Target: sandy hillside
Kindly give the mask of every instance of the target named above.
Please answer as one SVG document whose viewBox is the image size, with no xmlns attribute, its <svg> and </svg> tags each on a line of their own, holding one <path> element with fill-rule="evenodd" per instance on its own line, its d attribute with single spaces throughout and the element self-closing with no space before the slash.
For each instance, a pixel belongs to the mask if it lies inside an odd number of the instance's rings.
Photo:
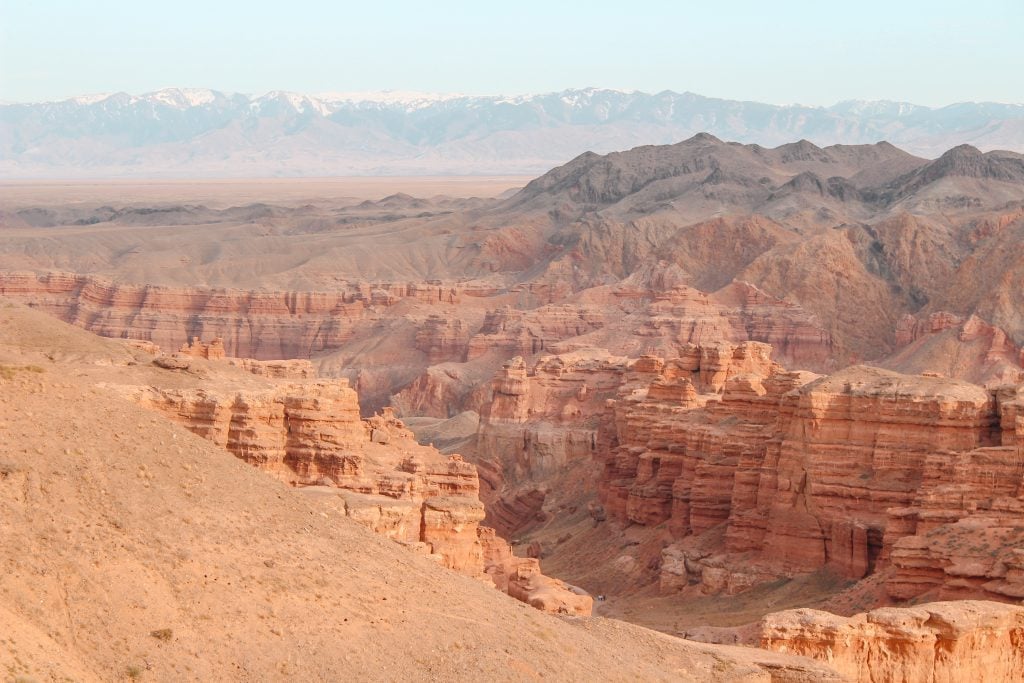
<svg viewBox="0 0 1024 683">
<path fill-rule="evenodd" d="M 407 680 L 826 680 L 830 673 L 804 661 L 753 650 L 701 646 L 605 619 L 573 620 L 544 615 L 477 581 L 454 574 L 352 523 L 327 501 L 306 498 L 193 434 L 94 386 L 102 379 L 151 371 L 144 359 L 118 342 L 100 339 L 27 309 L 0 302 L 0 674 L 6 680 Z"/>
</svg>

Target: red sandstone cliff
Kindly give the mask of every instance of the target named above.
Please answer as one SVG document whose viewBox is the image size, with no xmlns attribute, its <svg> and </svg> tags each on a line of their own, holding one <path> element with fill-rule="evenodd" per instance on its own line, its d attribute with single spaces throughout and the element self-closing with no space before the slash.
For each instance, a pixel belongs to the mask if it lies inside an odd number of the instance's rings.
<svg viewBox="0 0 1024 683">
<path fill-rule="evenodd" d="M 159 411 L 251 464 L 305 490 L 310 495 L 341 495 L 347 515 L 381 534 L 436 558 L 442 565 L 473 577 L 488 579 L 513 596 L 547 610 L 589 615 L 592 600 L 585 593 L 541 574 L 536 560 L 513 557 L 506 543 L 480 524 L 484 517 L 476 468 L 457 455 L 445 456 L 432 447 L 420 445 L 389 409 L 368 419 L 360 419 L 357 395 L 345 379 L 297 379 L 297 373 L 268 372 L 267 367 L 277 370 L 281 362 L 228 359 L 194 367 L 186 354 L 172 357 L 158 356 L 155 362 L 169 370 L 161 383 L 148 386 L 120 385 L 111 388 L 150 409 Z M 235 365 L 261 378 L 247 383 L 220 374 L 217 365 Z M 182 383 L 178 376 L 184 372 L 200 379 Z M 192 343 L 192 350 L 205 348 L 200 342 Z M 218 355 L 195 352 L 198 357 Z"/>
<path fill-rule="evenodd" d="M 678 358 L 642 357 L 636 360 L 574 354 L 545 358 L 530 371 L 519 359 L 506 364 L 493 380 L 493 400 L 481 417 L 476 454 L 487 482 L 499 491 L 489 503 L 492 521 L 510 533 L 556 513 L 558 503 L 591 501 L 586 491 L 567 492 L 560 482 L 591 455 L 601 473 L 593 478 L 578 474 L 575 484 L 595 487 L 601 498 L 594 518 L 650 528 L 655 539 L 667 530 L 670 541 L 657 564 L 662 592 L 738 593 L 767 580 L 825 569 L 854 581 L 881 572 L 885 592 L 894 600 L 978 597 L 1007 601 L 1023 597 L 1020 529 L 1024 527 L 1024 461 L 1020 388 L 994 390 L 938 376 L 906 375 L 859 365 L 825 377 L 782 369 L 762 343 L 685 346 Z"/>
<path fill-rule="evenodd" d="M 524 359 L 517 357 L 506 363 L 491 383 L 492 400 L 483 410 L 473 452 L 486 486 L 485 499 L 488 504 L 488 521 L 507 535 L 546 516 L 545 503 L 570 496 L 560 495 L 567 486 L 581 496 L 585 490 L 594 488 L 592 459 L 597 452 L 598 424 L 604 412 L 605 401 L 616 393 L 621 381 L 623 359 L 601 352 L 581 352 L 556 356 L 542 357 L 528 373 Z M 584 480 L 572 479 L 573 472 L 583 476 Z"/>
<path fill-rule="evenodd" d="M 1010 549 L 1017 540 L 1011 520 L 1020 521 L 1021 469 L 1015 422 L 1018 402 L 1005 392 L 997 397 L 980 387 L 943 378 L 900 375 L 875 368 L 854 367 L 821 379 L 766 366 L 725 380 L 720 395 L 704 395 L 688 387 L 685 397 L 666 400 L 666 363 L 648 384 L 613 404 L 616 447 L 606 459 L 601 491 L 610 516 L 650 526 L 666 521 L 682 545 L 666 550 L 661 584 L 670 591 L 696 582 L 708 590 L 738 591 L 767 578 L 829 568 L 854 580 L 891 565 L 888 591 L 896 600 L 926 594 L 1008 598 L 1017 588 Z M 937 534 L 955 534 L 959 525 L 986 530 L 987 540 L 957 563 L 950 545 L 928 539 Z M 710 553 L 687 542 L 723 524 L 725 545 Z M 932 546 L 946 548 L 946 556 L 928 549 Z"/>
<path fill-rule="evenodd" d="M 883 608 L 849 618 L 809 609 L 798 609 L 769 615 L 761 624 L 760 646 L 780 652 L 808 656 L 823 662 L 856 683 L 873 683 L 878 681 L 937 682 L 984 681 L 988 683 L 1012 683 L 1022 680 L 1024 673 L 1024 608 L 982 601 L 935 602 L 912 608 Z"/>
</svg>

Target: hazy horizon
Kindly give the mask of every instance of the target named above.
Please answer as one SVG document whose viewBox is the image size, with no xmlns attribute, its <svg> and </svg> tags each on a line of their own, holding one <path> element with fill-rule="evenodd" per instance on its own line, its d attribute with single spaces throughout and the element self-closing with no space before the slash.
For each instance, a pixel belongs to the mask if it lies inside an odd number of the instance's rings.
<svg viewBox="0 0 1024 683">
<path fill-rule="evenodd" d="M 216 3 L 182 0 L 172 10 L 118 0 L 85 4 L 64 0 L 23 3 L 0 0 L 0 100 L 8 102 L 57 101 L 87 94 L 113 92 L 145 93 L 168 87 L 194 87 L 241 93 L 405 90 L 473 95 L 520 95 L 594 86 L 620 90 L 694 92 L 708 97 L 786 105 L 827 106 L 847 100 L 894 101 L 936 107 L 962 102 L 1021 102 L 1019 76 L 1024 66 L 1018 38 L 1024 26 L 1024 4 L 1016 0 L 979 0 L 967 6 L 953 1 L 889 3 L 869 0 L 852 12 L 832 5 L 793 3 L 781 7 L 752 2 L 734 2 L 726 19 L 718 7 L 652 2 L 616 7 L 577 3 L 549 6 L 536 0 L 527 0 L 508 10 L 451 2 L 432 3 L 392 2 L 356 7 L 312 0 L 295 0 L 284 10 L 232 0 Z"/>
<path fill-rule="evenodd" d="M 989 104 L 1024 105 L 1024 96 L 1015 100 L 960 100 L 929 104 L 907 100 L 847 98 L 819 104 L 812 104 L 801 102 L 769 102 L 744 98 L 730 98 L 713 96 L 687 89 L 664 88 L 657 90 L 647 90 L 636 88 L 615 88 L 600 86 L 569 87 L 552 91 L 469 93 L 387 89 L 354 91 L 337 89 L 316 92 L 307 92 L 294 89 L 280 88 L 266 91 L 244 92 L 221 88 L 166 84 L 164 86 L 143 91 L 118 90 L 74 93 L 63 97 L 34 100 L 20 100 L 0 99 L 0 104 L 38 104 L 62 102 L 77 99 L 107 97 L 123 93 L 135 97 L 141 97 L 169 90 L 218 92 L 229 96 L 240 95 L 254 100 L 276 92 L 300 94 L 308 97 L 339 101 L 341 96 L 351 97 L 351 101 L 383 102 L 388 101 L 410 101 L 420 98 L 426 99 L 503 98 L 513 99 L 567 92 L 600 91 L 654 95 L 665 92 L 677 94 L 689 94 L 709 99 L 767 104 L 779 107 L 802 107 L 826 109 L 848 102 L 885 103 L 907 104 L 934 109 L 964 104 Z"/>
</svg>

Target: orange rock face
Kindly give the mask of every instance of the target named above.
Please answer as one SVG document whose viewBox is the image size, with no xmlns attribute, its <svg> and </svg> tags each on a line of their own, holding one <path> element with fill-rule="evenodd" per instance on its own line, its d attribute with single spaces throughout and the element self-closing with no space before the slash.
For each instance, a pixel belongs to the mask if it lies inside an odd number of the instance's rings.
<svg viewBox="0 0 1024 683">
<path fill-rule="evenodd" d="M 573 613 L 589 613 L 589 597 L 541 575 L 537 561 L 514 558 L 505 543 L 480 523 L 485 516 L 476 467 L 457 455 L 445 456 L 432 447 L 421 446 L 389 408 L 368 419 L 360 419 L 358 397 L 345 379 L 294 381 L 294 373 L 278 372 L 282 362 L 229 359 L 220 362 L 255 372 L 271 382 L 256 388 L 237 388 L 210 380 L 200 387 L 119 386 L 115 388 L 144 406 L 163 413 L 249 463 L 315 495 L 341 495 L 348 516 L 383 535 L 437 558 L 440 564 L 467 575 L 483 579 L 490 577 L 505 591 L 543 609 L 558 611 L 571 604 Z M 502 544 L 507 553 L 493 551 Z"/>
<path fill-rule="evenodd" d="M 907 683 L 978 681 L 1005 683 L 1020 681 L 1024 670 L 1024 608 L 983 601 L 935 602 L 910 608 L 883 608 L 849 618 L 809 609 L 792 610 L 769 615 L 761 624 L 761 646 L 776 651 L 807 656 L 821 661 L 857 683 L 872 683 L 876 681 L 903 681 Z"/>
<path fill-rule="evenodd" d="M 651 527 L 666 523 L 678 541 L 663 552 L 660 584 L 666 593 L 697 587 L 704 592 L 738 592 L 771 578 L 828 567 L 853 580 L 885 569 L 889 594 L 900 601 L 916 597 L 1018 599 L 1021 595 L 1018 551 L 1024 519 L 1020 388 L 989 389 L 940 377 L 906 376 L 875 368 L 854 367 L 828 377 L 782 371 L 760 344 L 691 347 L 678 359 L 641 358 L 630 367 L 596 439 L 603 468 L 599 484 L 603 506 L 610 518 Z M 721 542 L 699 542 L 718 532 Z"/>
<path fill-rule="evenodd" d="M 479 533 L 483 546 L 488 574 L 499 588 L 514 597 L 543 611 L 580 616 L 590 616 L 593 606 L 593 598 L 583 591 L 560 580 L 545 576 L 541 573 L 539 560 L 535 558 L 520 558 L 513 555 L 506 541 L 496 535 L 493 529 L 481 526 Z"/>
<path fill-rule="evenodd" d="M 575 463 L 589 463 L 597 451 L 598 424 L 604 413 L 606 399 L 614 395 L 621 381 L 621 360 L 604 353 L 581 353 L 542 357 L 529 373 L 523 358 L 517 357 L 506 363 L 491 382 L 492 400 L 482 412 L 475 450 L 477 463 L 492 495 L 487 500 L 490 511 L 489 521 L 505 533 L 511 533 L 540 511 L 546 497 L 546 485 Z"/>
<path fill-rule="evenodd" d="M 261 359 L 309 358 L 312 353 L 339 348 L 353 336 L 355 322 L 380 317 L 375 311 L 405 301 L 432 304 L 455 304 L 462 289 L 459 285 L 403 283 L 346 282 L 335 292 L 271 292 L 222 289 L 193 289 L 116 283 L 96 276 L 56 272 L 43 275 L 12 272 L 0 274 L 0 292 L 7 296 L 25 300 L 61 319 L 102 335 L 147 340 L 166 348 L 176 348 L 196 338 L 218 338 L 225 355 Z M 195 356 L 205 354 L 201 344 L 194 349 Z M 446 353 L 444 347 L 434 353 Z"/>
</svg>

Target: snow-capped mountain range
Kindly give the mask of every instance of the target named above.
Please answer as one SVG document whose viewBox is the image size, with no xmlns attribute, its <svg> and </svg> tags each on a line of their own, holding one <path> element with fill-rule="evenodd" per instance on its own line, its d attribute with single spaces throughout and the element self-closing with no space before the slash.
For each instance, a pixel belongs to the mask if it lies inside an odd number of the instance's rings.
<svg viewBox="0 0 1024 683">
<path fill-rule="evenodd" d="M 930 158 L 958 144 L 969 143 L 979 148 L 1024 151 L 1024 104 L 964 103 L 935 108 L 890 101 L 845 101 L 830 107 L 786 106 L 718 99 L 669 91 L 654 94 L 591 88 L 513 97 L 403 92 L 335 92 L 310 95 L 275 90 L 259 97 L 205 89 L 169 88 L 140 95 L 121 93 L 80 96 L 57 102 L 0 105 L 0 178 L 83 177 L 235 177 L 400 174 L 538 174 L 587 150 L 601 153 L 648 144 L 667 144 L 704 131 L 726 140 L 773 146 L 805 138 L 818 145 L 872 143 L 885 139 L 913 153 Z"/>
</svg>

